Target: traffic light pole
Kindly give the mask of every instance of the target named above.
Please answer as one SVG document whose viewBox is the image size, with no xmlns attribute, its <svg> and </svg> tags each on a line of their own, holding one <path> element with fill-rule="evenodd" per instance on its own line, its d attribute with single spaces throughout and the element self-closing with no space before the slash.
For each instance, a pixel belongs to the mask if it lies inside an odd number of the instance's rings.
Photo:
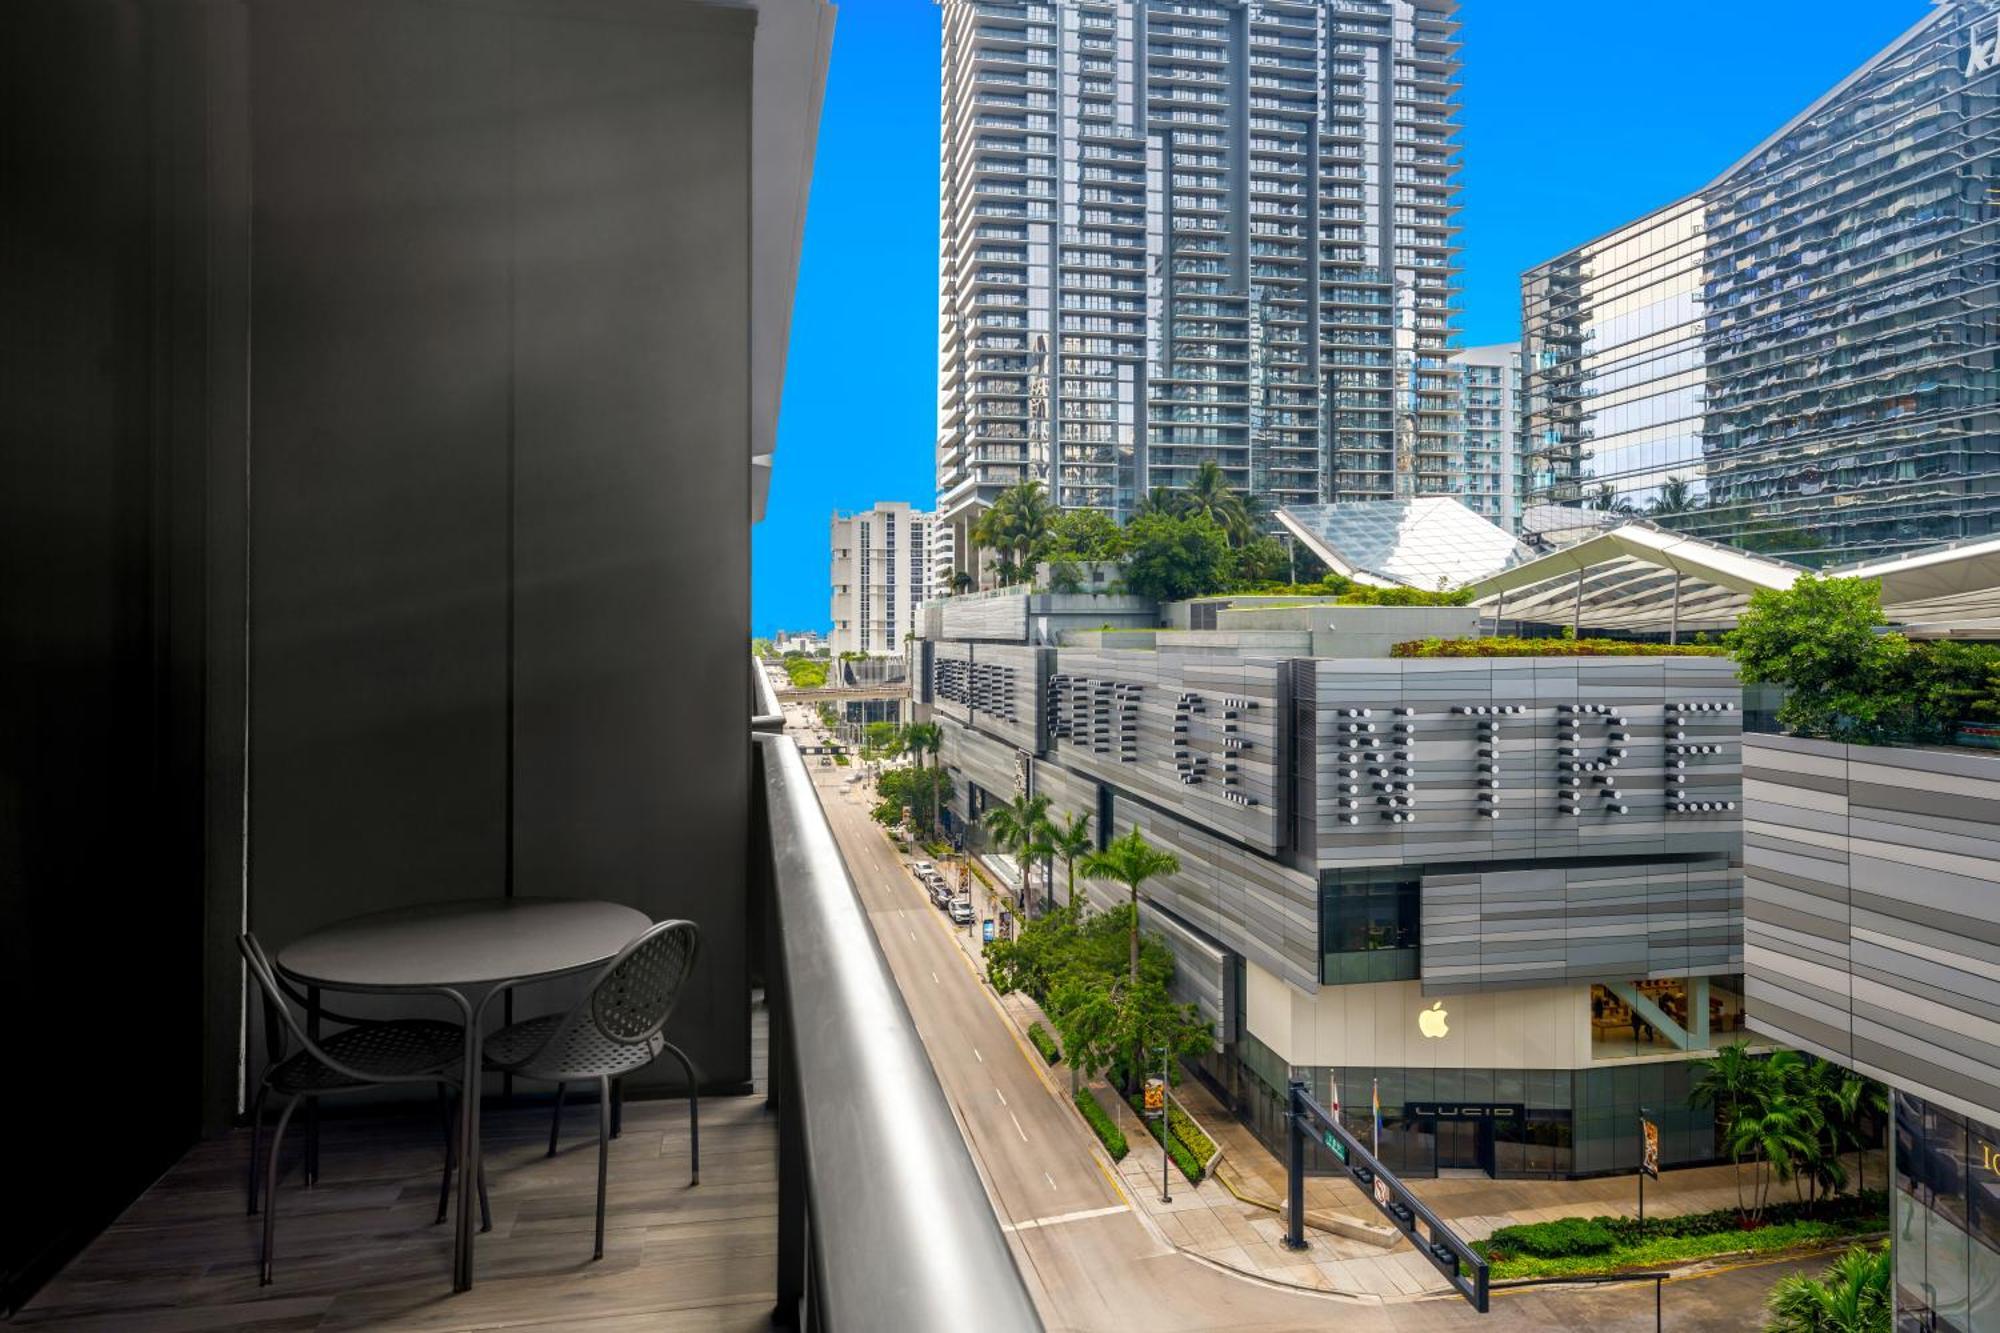
<svg viewBox="0 0 2000 1333">
<path fill-rule="evenodd" d="M 1309 1247 L 1304 1235 L 1305 1119 L 1301 1099 L 1306 1084 L 1296 1080 L 1290 1083 L 1288 1121 L 1287 1227 L 1283 1242 L 1285 1248 L 1297 1251 Z"/>
</svg>

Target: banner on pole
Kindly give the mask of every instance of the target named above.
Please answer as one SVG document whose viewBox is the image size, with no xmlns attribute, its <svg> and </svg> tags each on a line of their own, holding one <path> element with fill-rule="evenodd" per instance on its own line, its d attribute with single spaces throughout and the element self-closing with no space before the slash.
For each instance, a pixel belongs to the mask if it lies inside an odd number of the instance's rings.
<svg viewBox="0 0 2000 1333">
<path fill-rule="evenodd" d="M 1659 1132 L 1657 1124 L 1641 1116 L 1641 1123 L 1643 1150 L 1641 1169 L 1656 1181 L 1659 1177 Z"/>
</svg>

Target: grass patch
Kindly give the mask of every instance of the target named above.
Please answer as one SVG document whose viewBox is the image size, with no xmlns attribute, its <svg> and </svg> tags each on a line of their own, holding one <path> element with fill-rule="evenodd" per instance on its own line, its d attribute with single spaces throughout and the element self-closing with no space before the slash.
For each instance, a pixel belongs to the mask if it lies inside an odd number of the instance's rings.
<svg viewBox="0 0 2000 1333">
<path fill-rule="evenodd" d="M 1164 1139 L 1167 1154 L 1191 1184 L 1199 1184 L 1204 1175 L 1203 1159 L 1197 1159 L 1177 1134 Z M 1162 1141 L 1162 1129 L 1160 1120 L 1146 1118 L 1143 1112 L 1143 1094 L 1134 1094 L 1128 1101 L 1156 1142 Z"/>
<path fill-rule="evenodd" d="M 1684 1263 L 1726 1254 L 1763 1253 L 1883 1231 L 1889 1226 L 1885 1193 L 1871 1190 L 1862 1196 L 1844 1196 L 1811 1206 L 1789 1202 L 1768 1209 L 1765 1224 L 1745 1231 L 1734 1209 L 1649 1219 L 1644 1222 L 1622 1217 L 1573 1218 L 1501 1228 L 1473 1247 L 1489 1259 L 1494 1279 L 1577 1276 Z"/>
<path fill-rule="evenodd" d="M 1046 1062 L 1051 1065 L 1059 1063 L 1061 1056 L 1060 1050 L 1054 1038 L 1039 1021 L 1034 1021 L 1026 1032 L 1029 1040 L 1042 1055 Z"/>
<path fill-rule="evenodd" d="M 1129 1146 L 1124 1135 L 1086 1086 L 1077 1089 L 1074 1098 L 1076 1106 L 1114 1161 L 1120 1161 L 1129 1153 Z"/>
</svg>

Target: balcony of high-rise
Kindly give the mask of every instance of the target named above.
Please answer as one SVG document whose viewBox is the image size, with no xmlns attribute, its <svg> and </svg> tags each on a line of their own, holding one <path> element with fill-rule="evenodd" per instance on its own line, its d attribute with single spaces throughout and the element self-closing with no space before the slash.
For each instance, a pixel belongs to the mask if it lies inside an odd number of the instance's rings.
<svg viewBox="0 0 2000 1333">
<path fill-rule="evenodd" d="M 11 1328 L 1040 1328 L 1031 1298 L 764 670 L 749 661 L 751 539 L 776 455 L 776 422 L 834 15 L 821 1 L 458 4 L 410 0 L 52 0 L 0 13 L 6 180 L 5 418 L 31 424 L 0 485 L 0 626 L 8 680 L 0 802 L 0 979 L 10 1023 L 0 1302 Z M 870 570 L 859 539 L 835 558 L 839 588 L 907 588 L 917 565 Z"/>
</svg>

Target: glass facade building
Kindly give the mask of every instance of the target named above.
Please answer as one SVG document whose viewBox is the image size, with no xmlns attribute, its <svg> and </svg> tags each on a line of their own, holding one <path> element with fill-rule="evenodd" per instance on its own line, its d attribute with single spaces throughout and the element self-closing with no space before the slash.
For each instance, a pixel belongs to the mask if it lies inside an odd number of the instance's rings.
<svg viewBox="0 0 2000 1333">
<path fill-rule="evenodd" d="M 1530 500 L 1632 510 L 1680 530 L 1821 566 L 1994 533 L 2000 509 L 2000 370 L 1995 367 L 2000 284 L 2000 64 L 1993 56 L 1997 0 L 1943 0 L 1921 23 L 1698 193 L 1531 270 L 1523 278 L 1526 456 Z"/>
<path fill-rule="evenodd" d="M 1512 343 L 1463 350 L 1450 358 L 1459 397 L 1460 443 L 1447 483 L 1447 491 L 1477 513 L 1513 534 L 1519 531 L 1522 514 L 1521 486 L 1523 409 L 1520 347 Z"/>
<path fill-rule="evenodd" d="M 938 508 L 959 534 L 955 558 L 965 567 L 964 528 L 1003 487 L 1040 480 L 1058 505 L 1126 515 L 1151 488 L 1185 485 L 1204 461 L 1217 462 L 1232 485 L 1278 505 L 1447 493 L 1460 419 L 1446 349 L 1457 286 L 1455 0 L 1071 0 L 1058 4 L 943 0 Z"/>
<path fill-rule="evenodd" d="M 1897 1328 L 1900 1333 L 1984 1333 L 2000 1329 L 2000 1129 L 1899 1091 L 1895 1097 L 1895 1190 L 1893 1204 Z"/>
</svg>

